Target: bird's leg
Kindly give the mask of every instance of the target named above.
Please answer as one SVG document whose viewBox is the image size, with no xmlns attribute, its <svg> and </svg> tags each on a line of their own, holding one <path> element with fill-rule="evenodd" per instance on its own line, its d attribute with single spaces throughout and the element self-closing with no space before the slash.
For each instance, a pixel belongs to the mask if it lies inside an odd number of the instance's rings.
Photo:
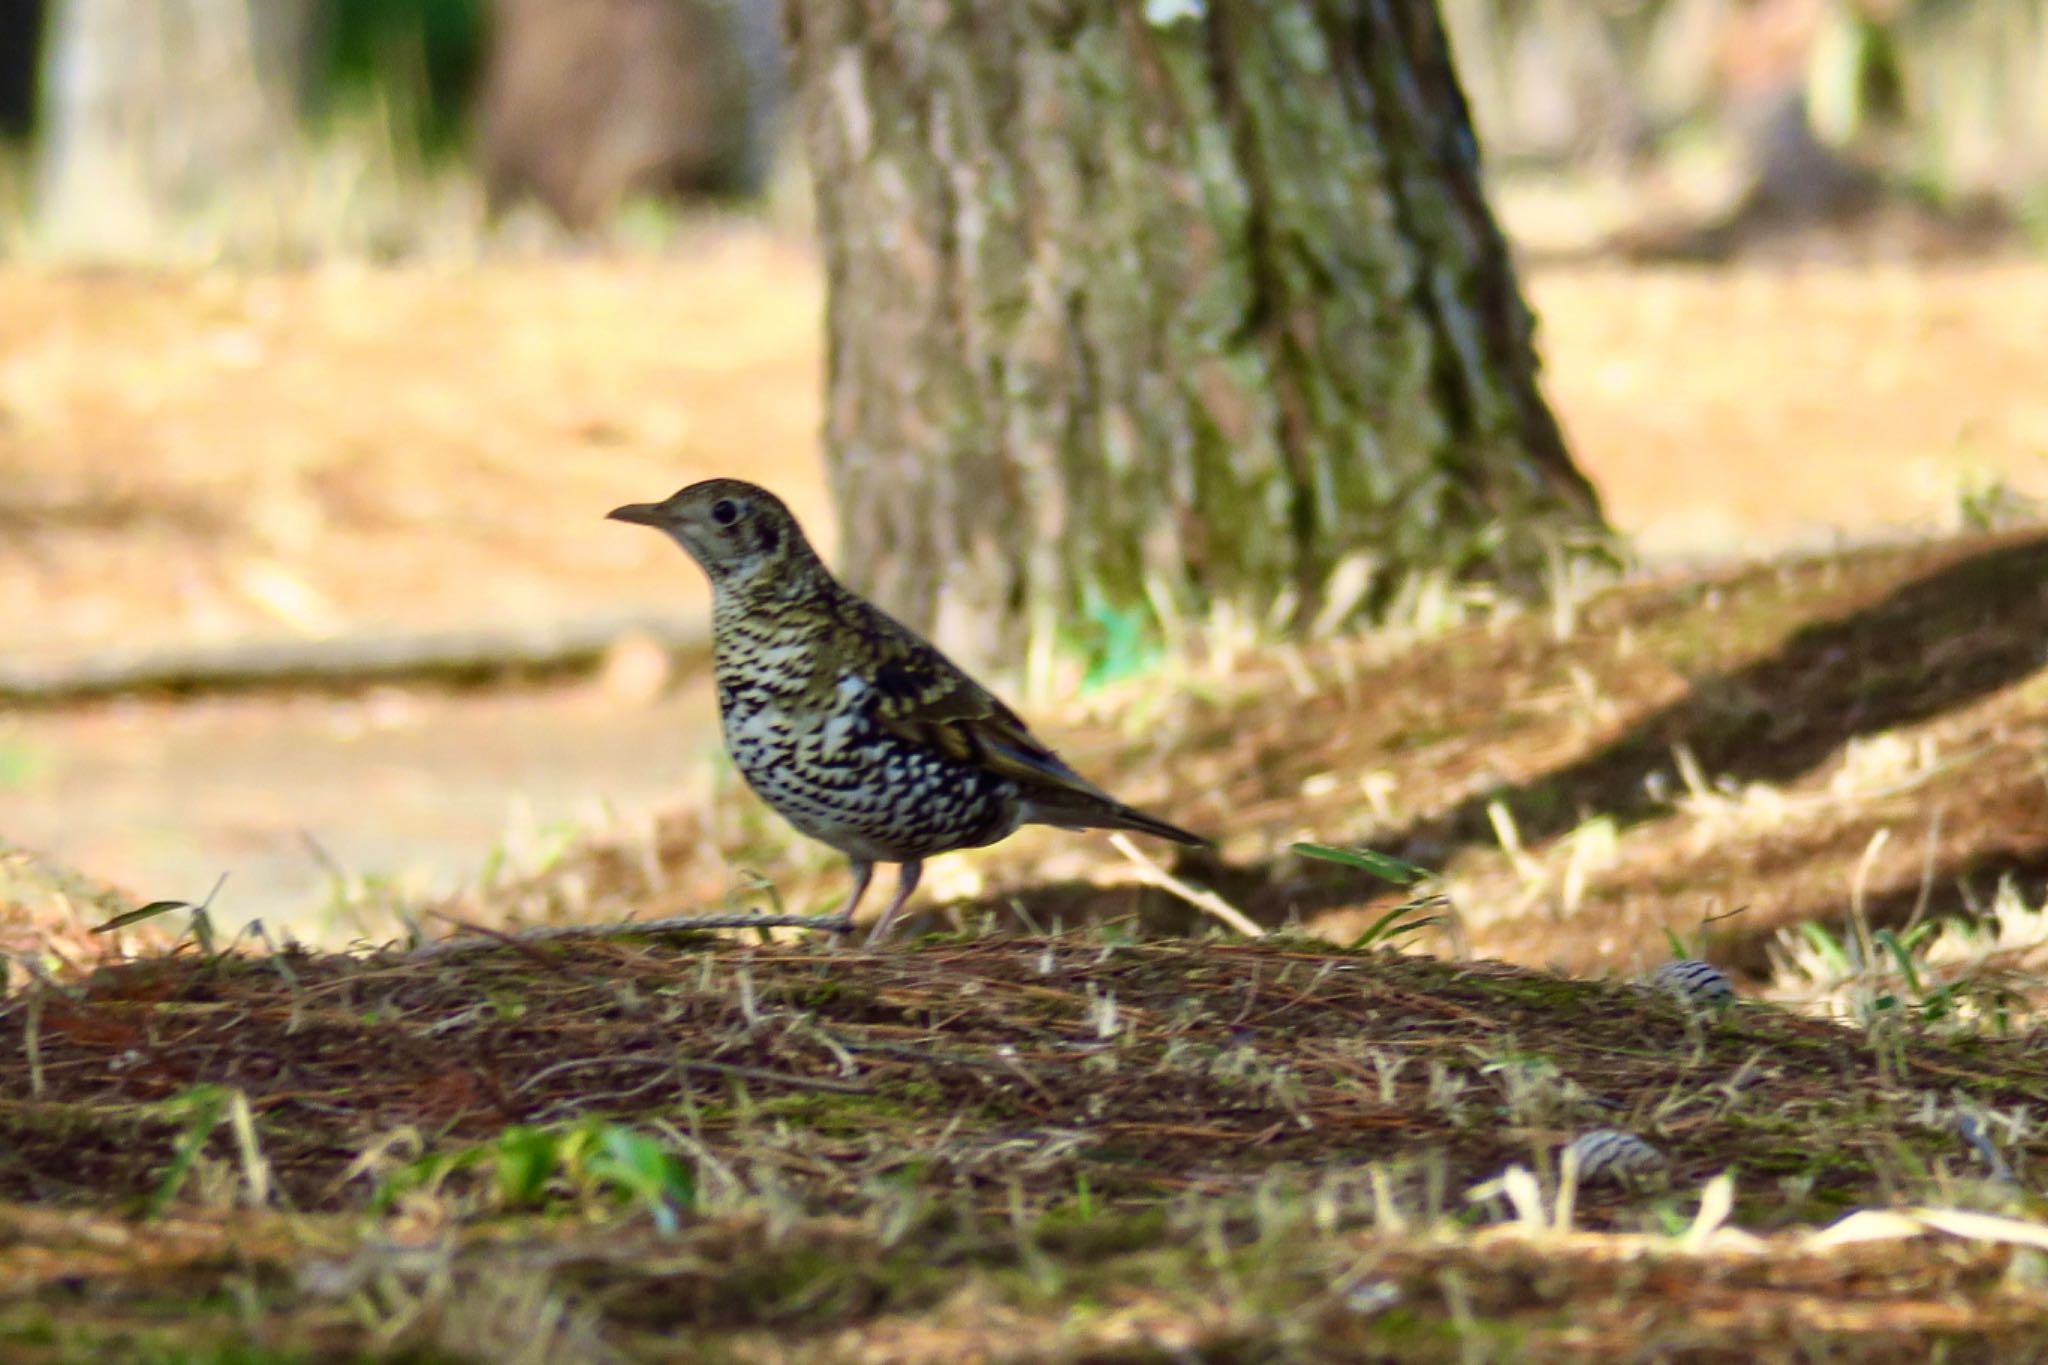
<svg viewBox="0 0 2048 1365">
<path fill-rule="evenodd" d="M 853 888 L 840 917 L 842 923 L 848 928 L 852 926 L 854 913 L 868 888 L 873 872 L 873 861 L 850 857 L 849 862 L 853 877 Z"/>
<path fill-rule="evenodd" d="M 921 860 L 910 860 L 901 864 L 898 886 L 895 896 L 875 923 L 866 940 L 866 945 L 871 948 L 883 940 L 893 920 L 916 889 L 921 873 Z"/>
</svg>

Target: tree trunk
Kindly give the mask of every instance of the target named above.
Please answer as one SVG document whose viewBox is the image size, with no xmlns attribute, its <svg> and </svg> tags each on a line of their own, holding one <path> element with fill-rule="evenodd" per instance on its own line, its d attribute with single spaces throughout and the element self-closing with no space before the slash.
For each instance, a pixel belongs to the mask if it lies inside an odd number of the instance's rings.
<svg viewBox="0 0 2048 1365">
<path fill-rule="evenodd" d="M 50 16 L 38 143 L 38 228 L 46 247 L 64 254 L 124 258 L 156 255 L 188 245 L 209 251 L 223 245 L 224 225 L 233 219 L 274 225 L 280 214 L 262 212 L 265 200 L 283 191 L 297 148 L 296 114 L 311 13 L 310 0 L 55 0 Z"/>
<path fill-rule="evenodd" d="M 566 225 L 581 229 L 599 226 L 631 195 L 751 195 L 765 186 L 782 92 L 775 0 L 493 0 L 490 45 L 481 95 L 481 148 L 487 188 L 495 212 L 529 196 L 542 201 Z"/>
<path fill-rule="evenodd" d="M 33 123 L 36 55 L 42 31 L 42 0 L 0 0 L 0 138 L 19 138 L 29 133 Z"/>
<path fill-rule="evenodd" d="M 1476 143 L 1431 0 L 1331 0 L 1275 6 L 1248 0 L 955 0 L 789 0 L 792 59 L 829 274 L 827 447 L 852 577 L 880 601 L 974 659 L 1005 658 L 1142 619 L 1169 634 L 1191 615 L 1220 610 L 1296 626 L 1337 620 L 1421 570 L 1529 576 L 1560 540 L 1599 530 L 1599 510 L 1534 382 L 1533 325 L 1479 184 Z"/>
</svg>

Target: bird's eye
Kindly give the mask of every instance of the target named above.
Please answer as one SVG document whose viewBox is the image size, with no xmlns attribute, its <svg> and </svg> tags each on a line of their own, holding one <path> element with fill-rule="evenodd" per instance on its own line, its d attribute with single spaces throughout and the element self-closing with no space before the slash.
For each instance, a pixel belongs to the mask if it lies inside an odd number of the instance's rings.
<svg viewBox="0 0 2048 1365">
<path fill-rule="evenodd" d="M 738 519 L 739 510 L 736 504 L 728 499 L 721 499 L 713 504 L 710 514 L 713 520 L 721 526 L 730 526 Z"/>
</svg>

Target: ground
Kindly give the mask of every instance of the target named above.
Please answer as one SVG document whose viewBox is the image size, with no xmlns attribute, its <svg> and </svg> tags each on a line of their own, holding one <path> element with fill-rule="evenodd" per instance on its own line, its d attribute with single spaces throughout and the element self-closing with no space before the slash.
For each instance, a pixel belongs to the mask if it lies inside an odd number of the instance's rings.
<svg viewBox="0 0 2048 1365">
<path fill-rule="evenodd" d="M 39 702 L 0 720 L 0 926 L 13 967 L 0 1015 L 0 1336 L 10 1359 L 1279 1359 L 2023 1359 L 2046 1351 L 2038 1171 L 2048 1079 L 2034 1031 L 2048 942 L 2047 546 L 2028 499 L 2048 493 L 2048 416 L 2031 361 L 2048 268 L 1950 261 L 1916 269 L 1536 270 L 1551 388 L 1582 459 L 1650 562 L 1616 584 L 1572 584 L 1545 610 L 1421 602 L 1382 629 L 1298 646 L 1246 642 L 1026 708 L 1077 767 L 1219 845 L 1149 867 L 1095 839 L 1046 830 L 935 863 L 904 941 L 868 952 L 825 935 L 508 936 L 506 930 L 726 909 L 830 910 L 847 886 L 844 865 L 768 818 L 714 759 L 703 680 L 642 640 L 537 679 Z M 0 681 L 59 678 L 96 657 L 587 625 L 599 640 L 702 610 L 696 574 L 673 548 L 600 518 L 706 472 L 772 481 L 830 545 L 815 451 L 818 283 L 808 253 L 771 233 L 720 228 L 672 255 L 227 277 L 0 274 L 0 599 L 19 623 Z M 1627 1180 L 1565 1173 L 1564 1145 L 1600 1129 L 1634 1134 L 1657 1154 Z M 1715 1009 L 1645 989 L 1644 975 L 1679 954 L 1718 963 L 1743 999 Z M 1418 891 L 1298 850 L 1301 843 L 1392 852 L 1438 874 Z M 148 898 L 198 899 L 222 866 L 237 874 L 203 924 L 176 908 L 108 935 L 89 927 Z M 431 895 L 373 875 L 426 850 L 458 872 Z M 1188 901 L 1208 890 L 1270 932 L 1244 941 Z M 326 877 L 326 919 L 291 899 Z M 508 792 L 536 811 L 507 828 Z"/>
<path fill-rule="evenodd" d="M 1312 942 L 1137 942 L 1084 933 L 1049 941 L 944 938 L 870 953 L 683 939 L 479 946 L 421 956 L 154 959 L 103 971 L 69 992 L 19 994 L 0 1016 L 0 1067 L 29 1081 L 0 1107 L 10 1271 L 0 1286 L 0 1337 L 22 1361 L 118 1351 L 191 1359 L 230 1339 L 281 1360 L 392 1350 L 431 1360 L 540 1349 L 536 1359 L 1203 1359 L 1728 1360 L 2032 1355 L 2045 1347 L 2039 1225 L 1999 1215 L 2022 1197 L 1977 1163 L 1963 1130 L 2048 1100 L 2048 1065 L 2028 1043 L 1853 1029 L 1754 1005 L 1699 1012 L 1643 989 Z M 1556 1148 L 1575 1134 L 1614 1128 L 1649 1135 L 1659 1157 L 1625 1183 L 1592 1175 L 1562 1194 Z M 2020 1171 L 2048 1153 L 2048 1136 L 2007 1124 L 1989 1142 Z M 1848 1210 L 1938 1198 L 1935 1213 L 1836 1224 Z"/>
<path fill-rule="evenodd" d="M 705 227 L 669 253 L 176 277 L 0 271 L 0 602 L 12 631 L 0 680 L 75 676 L 82 667 L 268 644 L 351 647 L 452 630 L 603 641 L 650 622 L 685 630 L 705 602 L 698 574 L 658 537 L 600 520 L 611 505 L 658 496 L 701 474 L 740 472 L 774 484 L 828 549 L 834 533 L 817 457 L 821 283 L 809 249 L 772 231 Z M 2034 319 L 2048 306 L 2048 268 L 2022 258 L 1897 264 L 1638 269 L 1599 263 L 1533 269 L 1550 392 L 1615 521 L 1654 562 L 1722 560 L 1994 520 L 2025 496 L 2048 496 L 2048 406 L 2035 379 Z M 335 868 L 444 891 L 473 878 L 493 844 L 612 817 L 634 819 L 702 788 L 713 737 L 705 694 L 686 676 L 661 697 L 628 651 L 600 678 L 452 702 L 436 690 L 154 705 L 146 696 L 0 718 L 0 829 L 144 897 L 199 896 L 228 868 L 227 902 L 314 936 L 354 932 L 325 918 Z"/>
<path fill-rule="evenodd" d="M 12 667 L 108 648 L 632 615 L 702 600 L 654 540 L 594 522 L 610 505 L 652 497 L 705 472 L 742 473 L 778 487 L 829 551 L 833 530 L 818 460 L 822 283 L 810 249 L 770 233 L 708 228 L 670 254 L 555 261 L 166 277 L 0 271 L 0 517 L 16 544 L 0 565 L 0 607 L 27 626 L 9 652 Z M 1614 520 L 1647 556 L 1728 556 L 1953 523 L 1964 494 L 2000 483 L 2019 493 L 2048 494 L 2048 402 L 2036 383 L 2035 318 L 2048 303 L 2048 266 L 1998 259 L 1924 264 L 1636 268 L 1606 264 L 1540 267 L 1530 274 L 1551 395 Z"/>
</svg>

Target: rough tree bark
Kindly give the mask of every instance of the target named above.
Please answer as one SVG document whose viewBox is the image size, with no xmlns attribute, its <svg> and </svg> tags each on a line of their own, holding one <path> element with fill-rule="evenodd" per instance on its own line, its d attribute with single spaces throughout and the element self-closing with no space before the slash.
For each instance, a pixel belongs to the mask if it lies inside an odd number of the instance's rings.
<svg viewBox="0 0 2048 1365">
<path fill-rule="evenodd" d="M 49 16 L 38 137 L 37 226 L 47 248 L 66 253 L 109 257 L 150 256 L 172 248 L 182 233 L 193 229 L 206 247 L 220 246 L 220 223 L 235 214 L 252 221 L 248 202 L 279 191 L 295 162 L 298 106 L 312 14 L 311 0 L 56 0 Z"/>
<path fill-rule="evenodd" d="M 1599 512 L 1536 385 L 1531 323 L 1479 183 L 1476 145 L 1432 0 L 1150 0 L 789 0 L 793 70 L 829 274 L 827 442 L 850 573 L 879 600 L 973 658 L 1009 658 L 1103 614 L 1146 612 L 1161 626 L 1219 607 L 1302 626 L 1384 593 L 1416 568 L 1528 574 L 1561 539 L 1599 531 Z"/>
</svg>

